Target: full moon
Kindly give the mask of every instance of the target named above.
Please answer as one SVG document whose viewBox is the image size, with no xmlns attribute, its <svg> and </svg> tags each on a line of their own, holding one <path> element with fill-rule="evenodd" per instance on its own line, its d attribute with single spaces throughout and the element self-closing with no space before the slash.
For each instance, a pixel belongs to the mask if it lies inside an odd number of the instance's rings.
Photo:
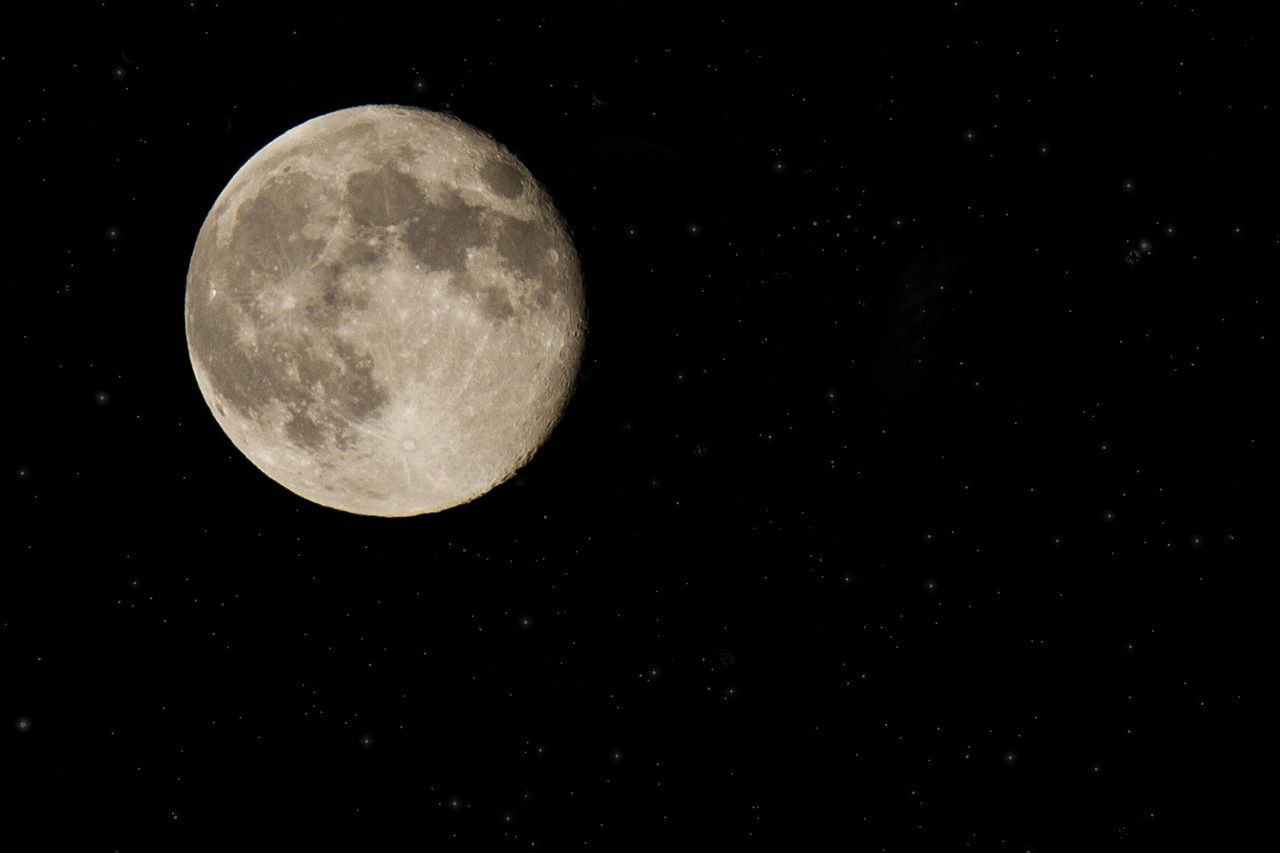
<svg viewBox="0 0 1280 853">
<path fill-rule="evenodd" d="M 509 478 L 534 455 L 558 421 L 575 385 L 587 321 L 579 262 L 568 231 L 546 192 L 517 158 L 492 138 L 451 116 L 401 106 L 362 106 L 321 115 L 282 134 L 251 157 L 223 189 L 201 227 L 190 262 L 185 297 L 186 338 L 197 384 L 214 417 L 234 445 L 267 476 L 308 501 L 348 512 L 380 516 L 408 516 L 439 511 L 473 500 Z"/>
</svg>

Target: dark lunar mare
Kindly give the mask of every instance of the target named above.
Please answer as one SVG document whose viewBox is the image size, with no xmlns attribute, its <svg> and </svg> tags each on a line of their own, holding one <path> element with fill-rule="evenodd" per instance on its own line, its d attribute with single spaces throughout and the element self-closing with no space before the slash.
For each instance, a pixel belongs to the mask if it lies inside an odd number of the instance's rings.
<svg viewBox="0 0 1280 853">
<path fill-rule="evenodd" d="M 359 436 L 352 424 L 372 418 L 390 401 L 390 394 L 373 379 L 373 359 L 336 335 L 332 329 L 343 312 L 368 307 L 368 294 L 348 287 L 342 269 L 369 263 L 376 258 L 368 248 L 357 245 L 335 263 L 320 266 L 319 258 L 326 241 L 301 237 L 303 226 L 313 219 L 312 203 L 327 191 L 322 182 L 304 173 L 283 170 L 269 179 L 261 191 L 238 208 L 232 224 L 229 247 L 218 250 L 213 227 L 202 231 L 192 259 L 193 297 L 189 299 L 187 328 L 191 346 L 219 396 L 239 417 L 258 422 L 275 406 L 283 406 L 289 413 L 284 429 L 290 441 L 300 448 L 351 447 Z M 320 293 L 301 307 L 311 322 L 304 327 L 283 322 L 264 309 L 257 298 L 265 287 L 293 271 L 300 271 L 320 282 Z M 394 178 L 383 178 L 380 190 L 396 194 Z M 241 339 L 246 323 L 257 338 L 256 346 Z M 217 287 L 218 296 L 200 299 Z"/>
</svg>

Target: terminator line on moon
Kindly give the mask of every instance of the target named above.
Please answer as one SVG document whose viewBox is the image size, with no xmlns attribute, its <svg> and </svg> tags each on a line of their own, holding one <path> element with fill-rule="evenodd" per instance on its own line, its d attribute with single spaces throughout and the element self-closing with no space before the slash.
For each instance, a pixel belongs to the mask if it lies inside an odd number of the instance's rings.
<svg viewBox="0 0 1280 853">
<path fill-rule="evenodd" d="M 439 511 L 472 500 L 512 476 L 542 445 L 565 408 L 577 375 L 585 334 L 585 301 L 578 259 L 567 230 L 543 188 L 511 153 L 488 136 L 450 116 L 398 106 L 362 106 L 322 115 L 285 132 L 244 163 L 217 199 L 198 235 L 188 274 L 185 304 L 187 341 L 197 383 L 216 420 L 238 449 L 273 480 L 312 502 L 362 515 L 405 516 Z"/>
</svg>

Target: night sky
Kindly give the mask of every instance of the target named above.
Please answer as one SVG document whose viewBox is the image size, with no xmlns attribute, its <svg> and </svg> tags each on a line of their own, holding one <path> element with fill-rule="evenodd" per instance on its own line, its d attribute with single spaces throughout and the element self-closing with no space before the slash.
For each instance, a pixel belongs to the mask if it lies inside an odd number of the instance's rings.
<svg viewBox="0 0 1280 853">
<path fill-rule="evenodd" d="M 1280 240 L 1274 196 L 1275 38 L 1249 15 L 1164 2 L 1109 3 L 1103 13 L 939 1 L 820 18 L 777 7 L 751 17 L 613 10 L 587 16 L 440 12 L 431 4 L 271 7 L 200 1 L 128 7 L 112 2 L 51 9 L 0 37 L 7 115 L 5 374 L 6 529 L 0 597 L 0 763 L 4 850 L 461 849 L 764 848 L 832 843 L 875 850 L 1239 849 L 1246 764 L 1241 489 L 1261 438 L 1242 399 L 1258 396 Z M 471 504 L 409 519 L 355 516 L 308 503 L 261 474 L 222 433 L 195 383 L 182 322 L 187 267 L 201 222 L 236 169 L 277 135 L 321 113 L 376 102 L 443 110 L 491 134 L 520 157 L 564 214 L 581 258 L 590 322 L 578 386 L 551 438 L 518 475 Z"/>
</svg>

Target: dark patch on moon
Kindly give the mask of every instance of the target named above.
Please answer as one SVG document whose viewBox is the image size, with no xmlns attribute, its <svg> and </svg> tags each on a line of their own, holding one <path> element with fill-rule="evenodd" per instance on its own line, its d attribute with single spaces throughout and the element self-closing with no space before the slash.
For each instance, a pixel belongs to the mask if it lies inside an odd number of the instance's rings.
<svg viewBox="0 0 1280 853">
<path fill-rule="evenodd" d="M 273 331 L 259 330 L 259 349 L 254 351 L 238 341 L 236 319 L 225 309 L 216 308 L 202 312 L 192 312 L 187 325 L 197 357 L 218 396 L 242 418 L 259 422 L 275 405 L 282 405 L 290 414 L 284 428 L 290 441 L 299 448 L 316 449 L 332 446 L 342 450 L 354 446 L 360 435 L 354 425 L 379 415 L 392 397 L 373 377 L 373 359 L 336 335 L 310 333 L 288 325 Z"/>
<path fill-rule="evenodd" d="M 523 190 L 523 177 L 520 170 L 511 164 L 500 159 L 489 159 L 480 170 L 481 179 L 499 196 L 508 199 L 518 198 Z"/>
<path fill-rule="evenodd" d="M 415 218 L 406 226 L 404 241 L 410 253 L 430 271 L 453 271 L 455 280 L 465 278 L 466 253 L 468 248 L 486 245 L 487 241 L 483 224 L 484 208 L 467 204 L 456 191 L 448 194 L 441 204 L 423 204 Z"/>
<path fill-rule="evenodd" d="M 549 308 L 556 293 L 567 294 L 573 287 L 570 277 L 575 271 L 567 258 L 556 259 L 553 253 L 557 245 L 569 245 L 553 224 L 540 220 L 529 221 L 503 216 L 496 244 L 498 252 L 515 272 L 537 285 L 532 297 L 539 308 Z"/>
<path fill-rule="evenodd" d="M 347 181 L 345 199 L 357 224 L 366 227 L 386 227 L 398 224 L 406 220 L 426 204 L 415 179 L 390 165 L 374 170 L 352 173 Z"/>
<path fill-rule="evenodd" d="M 330 441 L 339 449 L 347 449 L 355 444 L 359 434 L 351 425 L 371 419 L 390 401 L 390 395 L 372 376 L 373 358 L 358 351 L 349 343 L 331 335 L 323 341 L 332 352 L 319 357 L 314 353 L 315 346 L 294 350 L 295 354 L 306 353 L 308 357 L 298 357 L 295 362 L 298 376 L 297 387 L 302 393 L 294 395 L 293 404 L 305 400 L 306 406 L 290 408 L 294 413 L 287 427 L 290 437 L 297 446 L 314 449 L 327 446 Z M 313 398 L 310 391 L 317 386 L 318 390 Z"/>
<path fill-rule="evenodd" d="M 359 311 L 368 308 L 370 301 L 370 294 L 365 290 L 354 289 L 344 281 L 339 279 L 331 279 L 326 285 L 322 292 L 322 303 L 332 312 L 339 315 L 351 311 Z"/>
<path fill-rule="evenodd" d="M 335 266 L 343 267 L 351 265 L 368 266 L 381 260 L 382 255 L 375 246 L 367 242 L 359 241 L 350 244 L 343 251 Z"/>
<path fill-rule="evenodd" d="M 482 314 L 489 319 L 499 323 L 508 319 L 514 314 L 514 310 L 506 291 L 501 288 L 487 288 L 481 292 L 480 305 Z"/>
<path fill-rule="evenodd" d="M 288 172 L 271 177 L 256 196 L 244 201 L 236 212 L 227 250 L 218 250 L 213 228 L 201 233 L 192 260 L 193 288 L 188 303 L 187 329 L 191 350 L 204 368 L 219 399 L 242 418 L 260 421 L 276 403 L 291 412 L 284 429 L 290 441 L 301 448 L 350 447 L 359 436 L 351 424 L 372 416 L 388 403 L 391 396 L 372 377 L 372 359 L 329 331 L 343 313 L 368 307 L 370 295 L 357 286 L 359 276 L 341 275 L 343 269 L 377 259 L 369 247 L 355 243 L 337 265 L 321 266 L 316 262 L 326 243 L 301 237 L 302 226 L 315 221 L 313 202 L 327 190 L 320 181 L 303 172 Z M 257 298 L 265 288 L 296 272 L 315 286 L 314 297 L 304 302 L 295 317 L 275 313 Z M 251 328 L 256 344 L 244 340 L 241 332 Z M 218 258 L 227 259 L 225 271 Z"/>
<path fill-rule="evenodd" d="M 315 282 L 315 287 L 305 302 L 304 310 L 309 318 L 318 325 L 329 328 L 334 327 L 346 313 L 363 311 L 371 305 L 372 296 L 368 288 L 368 268 L 380 260 L 378 253 L 370 246 L 359 241 L 347 247 L 335 260 L 317 265 L 308 272 L 308 279 Z"/>
<path fill-rule="evenodd" d="M 513 317 L 515 310 L 509 295 L 504 289 L 478 286 L 466 272 L 467 249 L 493 246 L 505 263 L 506 269 L 525 281 L 538 283 L 532 298 L 540 308 L 550 307 L 554 291 L 569 287 L 563 270 L 554 262 L 552 252 L 562 236 L 543 220 L 525 220 L 466 202 L 457 191 L 447 193 L 440 204 L 424 203 L 405 228 L 403 240 L 411 254 L 428 270 L 450 272 L 450 286 L 476 299 L 483 315 L 497 323 Z"/>
<path fill-rule="evenodd" d="M 349 274 L 343 275 L 346 268 L 335 266 L 323 266 L 313 273 L 317 282 L 317 294 L 304 303 L 304 310 L 309 320 L 319 326 L 329 328 L 336 326 L 346 314 L 367 309 L 371 303 L 371 296 L 367 289 L 357 284 L 358 278 Z"/>
<path fill-rule="evenodd" d="M 230 287 L 250 292 L 254 285 L 250 280 L 253 272 L 273 272 L 273 266 L 283 269 L 299 269 L 312 263 L 324 248 L 325 240 L 305 238 L 301 229 L 312 217 L 311 204 L 325 192 L 324 184 L 301 171 L 274 175 L 256 195 L 242 203 L 235 215 L 229 247 L 223 256 L 233 259 Z M 206 244 L 203 248 L 211 252 L 214 248 Z"/>
<path fill-rule="evenodd" d="M 294 410 L 285 425 L 285 433 L 291 443 L 298 447 L 311 448 L 318 448 L 324 445 L 325 434 L 320 424 L 311 417 L 307 408 L 303 407 Z"/>
<path fill-rule="evenodd" d="M 514 271 L 527 278 L 542 278 L 548 273 L 551 265 L 552 234 L 540 221 L 527 221 L 508 216 L 502 216 L 496 243 L 497 251 Z"/>
</svg>

